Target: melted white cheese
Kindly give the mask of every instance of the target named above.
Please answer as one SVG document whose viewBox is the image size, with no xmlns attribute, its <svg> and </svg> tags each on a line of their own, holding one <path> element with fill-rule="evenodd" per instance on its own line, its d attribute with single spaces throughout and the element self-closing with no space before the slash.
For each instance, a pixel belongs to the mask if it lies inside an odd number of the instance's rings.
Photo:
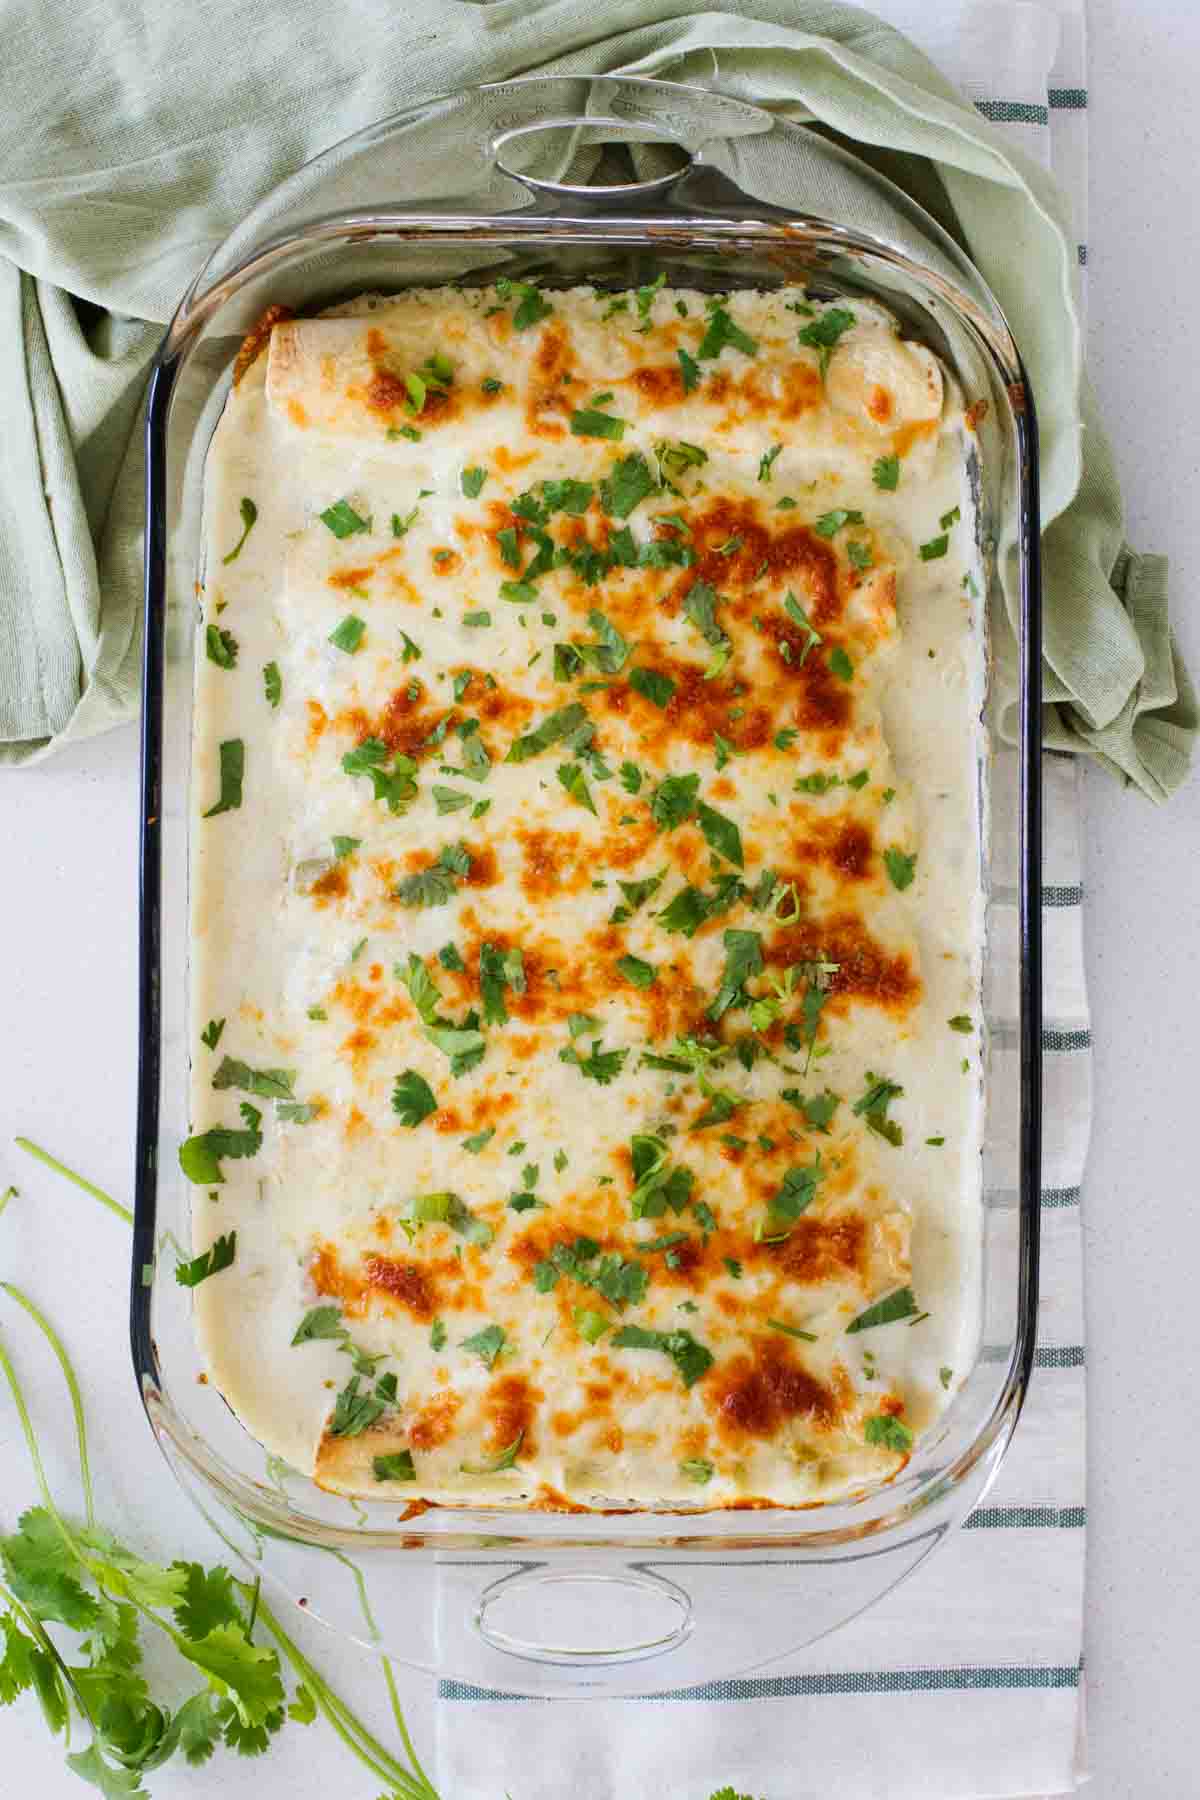
<svg viewBox="0 0 1200 1800">
<path fill-rule="evenodd" d="M 606 319 L 607 296 L 556 293 L 550 321 L 517 333 L 494 294 L 422 293 L 283 328 L 232 393 L 209 452 L 193 775 L 192 1130 L 237 1126 L 241 1101 L 261 1112 L 262 1149 L 223 1163 L 224 1184 L 194 1189 L 195 1249 L 236 1230 L 236 1261 L 195 1289 L 197 1324 L 211 1378 L 264 1446 L 330 1485 L 379 1494 L 374 1458 L 410 1448 L 417 1474 L 395 1496 L 517 1504 L 540 1491 L 590 1505 L 826 1500 L 895 1472 L 900 1457 L 866 1438 L 866 1420 L 900 1411 L 914 1434 L 929 1428 L 972 1363 L 978 1330 L 980 1145 L 978 719 L 984 681 L 960 405 L 932 359 L 862 303 L 824 372 L 796 335 L 812 316 L 799 292 L 733 295 L 727 313 L 759 346 L 703 360 L 697 387 L 671 396 L 637 370 L 669 369 L 706 331 L 703 296 L 663 289 L 643 324 L 634 306 Z M 645 545 L 664 514 L 694 521 L 719 500 L 757 509 L 773 535 L 842 510 L 865 519 L 831 534 L 844 612 L 811 656 L 844 639 L 854 649 L 853 718 L 840 734 L 802 728 L 733 757 L 726 766 L 640 697 L 613 711 L 587 678 L 553 679 L 553 644 L 596 642 L 595 608 L 637 645 L 622 667 L 710 663 L 712 651 L 671 596 L 688 572 L 614 570 L 595 587 L 558 568 L 538 578 L 536 602 L 504 601 L 495 508 L 545 479 L 603 481 L 618 460 L 682 438 L 709 455 L 620 520 Z M 689 1131 L 702 1102 L 693 1078 L 645 1068 L 644 1049 L 667 1055 L 689 983 L 698 1019 L 722 983 L 725 929 L 780 931 L 745 901 L 688 940 L 654 918 L 687 879 L 711 889 L 710 852 L 694 820 L 664 834 L 649 826 L 647 799 L 665 773 L 700 775 L 700 797 L 740 826 L 747 887 L 839 820 L 869 833 L 870 874 L 852 879 L 814 854 L 802 902 L 818 921 L 850 904 L 884 953 L 919 970 L 920 998 L 900 1012 L 852 998 L 826 1003 L 813 1064 L 781 1043 L 747 1072 L 730 1056 L 711 1078 L 744 1102 L 726 1125 Z M 461 1025 L 470 997 L 436 952 L 492 937 L 558 968 L 541 1012 L 487 1028 L 483 1063 L 457 1078 L 426 1036 L 400 975 L 415 954 L 441 989 L 440 1014 Z M 461 778 L 465 744 L 453 729 L 419 764 L 416 799 L 396 814 L 341 762 L 381 721 L 449 714 L 455 672 L 477 670 L 456 715 L 480 718 L 492 765 L 484 782 Z M 719 1225 L 702 1279 L 690 1286 L 638 1243 L 676 1231 L 707 1241 L 694 1210 L 631 1222 L 628 1141 L 663 1127 Z M 769 1189 L 820 1153 L 824 1177 L 798 1231 L 854 1215 L 866 1232 L 860 1264 L 788 1277 L 753 1238 Z M 622 1309 L 567 1275 L 542 1294 L 518 1245 L 541 1232 L 541 1247 L 586 1233 L 649 1271 L 645 1300 Z M 308 1309 L 344 1303 L 350 1340 L 396 1381 L 367 1432 L 331 1438 L 330 1411 L 352 1368 L 336 1340 L 291 1343 Z M 781 678 L 770 627 L 790 590 L 810 609 L 801 571 L 763 574 L 730 629 L 746 707 Z M 501 760 L 513 739 L 576 699 L 589 708 L 604 764 L 643 770 L 637 796 L 559 744 L 520 764 Z M 459 840 L 495 863 L 495 879 L 418 910 L 391 897 L 404 876 Z M 453 418 L 419 422 L 372 380 L 418 369 L 435 349 L 451 360 Z M 626 953 L 673 971 L 667 1035 L 651 1044 L 647 992 L 594 983 L 597 962 Z M 715 1359 L 690 1388 L 665 1354 L 611 1343 L 621 1324 L 690 1333 Z M 273 1099 L 211 1085 L 226 1055 L 257 1070 L 284 1068 L 310 1123 L 279 1116 Z M 413 1196 L 451 1191 L 494 1235 L 484 1247 L 443 1224 L 411 1225 Z M 869 1304 L 909 1284 L 925 1317 L 847 1335 L 846 1324 Z M 894 1145 L 851 1111 L 874 1074 L 903 1088 L 886 1113 L 904 1132 Z M 406 1129 L 391 1107 L 394 1080 L 410 1069 L 430 1084 L 440 1112 Z M 605 946 L 617 885 L 666 869 L 662 887 Z M 244 744 L 243 803 L 214 817 L 222 740 Z M 835 1422 L 768 1391 L 793 1369 L 838 1400 Z M 782 1088 L 842 1096 L 828 1136 L 810 1131 Z M 626 1051 L 616 1079 L 599 1086 L 560 1052 Z M 591 405 L 627 423 L 620 443 L 563 429 Z M 538 388 L 562 374 L 547 333 L 568 332 L 570 407 Z M 913 882 L 901 891 L 883 873 L 885 847 L 917 854 Z M 497 1324 L 506 1340 L 492 1367 L 462 1340 Z M 369 527 L 337 538 L 320 515 L 342 501 Z M 237 640 L 232 669 L 204 656 L 206 625 Z M 574 802 L 555 771 L 579 767 L 596 813 Z M 900 452 L 901 481 L 889 491 L 871 477 L 877 459 Z M 366 625 L 353 654 L 329 641 L 347 614 Z M 447 1340 L 435 1339 L 411 1270 L 425 1277 Z M 525 1433 L 511 1469 L 480 1474 L 514 1434 Z M 869 544 L 872 568 L 859 578 L 847 562 L 849 542 Z M 610 1321 L 598 1343 L 578 1332 L 580 1310 Z M 840 777 L 823 795 L 793 785 L 819 770 Z M 720 1026 L 726 1038 L 753 1035 L 736 1007 Z M 488 471 L 479 496 L 463 497 L 463 470 Z M 925 561 L 916 550 L 947 531 L 948 553 Z M 803 980 L 784 1001 L 782 1023 L 799 1019 Z M 434 785 L 471 803 L 439 815 Z M 279 706 L 263 694 L 266 664 L 279 669 Z M 208 1020 L 225 1020 L 215 1052 L 199 1043 Z M 601 1021 L 572 1041 L 569 1010 Z M 247 497 L 258 515 L 234 560 Z M 506 709 L 489 722 L 487 673 Z M 575 522 L 560 510 L 548 528 L 559 542 Z M 811 1335 L 773 1337 L 767 1315 Z M 765 1340 L 784 1360 L 749 1367 Z M 508 1198 L 524 1190 L 542 1205 L 514 1212 Z M 395 1283 L 362 1281 L 367 1257 Z M 339 862 L 334 836 L 360 841 Z"/>
</svg>

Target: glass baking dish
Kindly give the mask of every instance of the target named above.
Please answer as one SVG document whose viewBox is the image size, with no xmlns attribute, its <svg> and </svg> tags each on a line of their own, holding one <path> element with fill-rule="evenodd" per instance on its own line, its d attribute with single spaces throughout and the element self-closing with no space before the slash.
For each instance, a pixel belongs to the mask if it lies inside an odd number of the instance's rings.
<svg viewBox="0 0 1200 1800">
<path fill-rule="evenodd" d="M 185 295 L 159 351 L 149 400 L 141 860 L 140 1073 L 131 1317 L 133 1363 L 150 1423 L 174 1472 L 234 1550 L 314 1617 L 404 1662 L 481 1687 L 545 1695 L 661 1692 L 764 1665 L 852 1617 L 913 1569 L 973 1509 L 993 1478 L 1018 1418 L 1032 1363 L 1036 1327 L 1040 1132 L 1040 590 L 1036 423 L 1027 377 L 1000 310 L 963 252 L 904 195 L 842 150 L 752 106 L 678 84 L 607 78 L 526 78 L 431 101 L 374 126 L 327 153 L 267 198 L 216 253 Z M 173 1244 L 190 1242 L 191 1190 L 176 1161 L 188 1123 L 188 855 L 190 750 L 204 459 L 243 338 L 272 304 L 311 313 L 360 293 L 503 275 L 628 291 L 664 269 L 669 281 L 713 291 L 804 281 L 815 292 L 876 297 L 951 367 L 978 421 L 978 553 L 989 596 L 987 747 L 979 765 L 986 916 L 981 1341 L 970 1377 L 897 1478 L 858 1497 L 807 1509 L 569 1514 L 449 1507 L 397 1517 L 395 1501 L 348 1502 L 266 1456 L 203 1376 L 187 1291 L 172 1280 Z M 751 156 L 771 170 L 773 146 L 819 156 L 841 217 L 741 191 Z M 573 177 L 599 147 L 612 181 L 584 187 Z M 1003 710 L 1014 749 L 999 734 L 1000 687 L 1018 703 Z M 643 146 L 643 180 L 633 175 L 626 139 Z"/>
</svg>

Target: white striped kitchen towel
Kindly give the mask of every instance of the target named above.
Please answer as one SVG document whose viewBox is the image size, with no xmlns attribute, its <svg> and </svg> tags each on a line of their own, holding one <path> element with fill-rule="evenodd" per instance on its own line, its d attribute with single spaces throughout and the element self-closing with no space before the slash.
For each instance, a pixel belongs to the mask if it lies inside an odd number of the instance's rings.
<svg viewBox="0 0 1200 1800">
<path fill-rule="evenodd" d="M 764 1800 L 978 1800 L 1065 1794 L 1084 1777 L 1084 1700 L 1081 1664 L 1085 1522 L 1085 1358 L 1079 1194 L 1090 1124 L 1090 1039 L 1082 941 L 1079 761 L 1049 755 L 1045 783 L 1045 1122 L 1041 1312 L 1035 1379 L 1015 1442 L 984 1507 L 915 1575 L 857 1621 L 767 1670 L 655 1700 L 512 1700 L 444 1681 L 436 1704 L 439 1787 L 450 1800 L 702 1800 L 724 1784 Z M 991 119 L 1011 126 L 1026 148 L 1050 162 L 1075 202 L 1080 264 L 1086 264 L 1086 78 L 1083 0 L 982 4 L 954 0 L 876 0 L 871 10 L 906 31 Z"/>
</svg>

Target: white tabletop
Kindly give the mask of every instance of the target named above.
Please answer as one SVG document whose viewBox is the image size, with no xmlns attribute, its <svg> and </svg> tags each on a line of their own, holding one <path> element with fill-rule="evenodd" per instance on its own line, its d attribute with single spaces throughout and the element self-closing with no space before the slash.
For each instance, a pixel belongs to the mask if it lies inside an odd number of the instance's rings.
<svg viewBox="0 0 1200 1800">
<path fill-rule="evenodd" d="M 1198 1637 L 1190 1560 L 1200 1456 L 1195 1417 L 1195 1286 L 1200 1257 L 1195 1080 L 1200 982 L 1200 780 L 1160 811 L 1095 774 L 1088 780 L 1086 919 L 1095 1047 L 1095 1128 L 1083 1199 L 1087 1254 L 1090 1426 L 1087 1669 L 1092 1800 L 1142 1800 L 1197 1792 L 1192 1727 Z M 136 735 L 128 728 L 38 769 L 0 779 L 0 943 L 0 1191 L 12 1180 L 22 1192 L 0 1224 L 0 1273 L 41 1297 L 58 1321 L 85 1379 L 103 1516 L 161 1556 L 212 1555 L 212 1541 L 158 1459 L 137 1407 L 126 1351 L 126 1228 L 9 1148 L 14 1133 L 26 1133 L 128 1200 L 134 1113 L 135 1031 Z M 1092 0 L 1090 281 L 1092 366 L 1123 469 L 1132 542 L 1171 555 L 1178 637 L 1200 674 L 1200 527 L 1196 352 L 1190 305 L 1200 284 L 1195 96 L 1200 84 L 1200 12 L 1191 0 Z M 208 1775 L 163 1771 L 152 1778 L 156 1798 L 220 1792 L 227 1800 L 369 1795 L 378 1784 L 357 1776 L 328 1732 L 293 1728 L 262 1764 L 224 1756 Z M 50 1476 L 71 1502 L 70 1428 L 56 1374 L 12 1305 L 3 1303 L 0 1327 L 32 1389 Z M 84 1792 L 40 1723 L 24 1708 L 0 1716 L 3 1791 L 69 1797 Z M 34 1497 L 9 1406 L 0 1405 L 0 1520 Z M 375 1671 L 314 1632 L 321 1663 L 381 1725 Z M 418 1742 L 428 1743 L 428 1687 L 415 1679 L 404 1687 Z"/>
</svg>

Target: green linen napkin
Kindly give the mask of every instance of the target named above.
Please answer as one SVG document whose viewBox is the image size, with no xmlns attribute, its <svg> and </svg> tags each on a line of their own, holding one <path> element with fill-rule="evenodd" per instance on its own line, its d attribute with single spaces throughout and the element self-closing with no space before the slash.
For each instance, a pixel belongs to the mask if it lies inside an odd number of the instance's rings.
<svg viewBox="0 0 1200 1800">
<path fill-rule="evenodd" d="M 634 73 L 703 84 L 797 121 L 816 121 L 908 188 L 961 239 L 1005 308 L 1032 375 L 1041 420 L 1047 597 L 1045 651 L 1046 743 L 1092 755 L 1158 801 L 1184 779 L 1198 724 L 1196 698 L 1168 627 L 1165 562 L 1125 546 L 1116 468 L 1083 371 L 1073 240 L 1065 203 L 1050 177 L 962 98 L 903 36 L 858 8 L 819 0 L 716 0 L 702 10 L 684 0 L 411 0 L 400 10 L 381 0 L 278 0 L 252 9 L 238 0 L 114 7 L 97 0 L 11 0 L 5 12 L 10 89 L 0 134 L 0 759 L 18 763 L 132 717 L 137 703 L 141 592 L 142 392 L 160 329 L 203 260 L 260 198 L 326 146 L 423 96 L 522 73 Z"/>
</svg>

